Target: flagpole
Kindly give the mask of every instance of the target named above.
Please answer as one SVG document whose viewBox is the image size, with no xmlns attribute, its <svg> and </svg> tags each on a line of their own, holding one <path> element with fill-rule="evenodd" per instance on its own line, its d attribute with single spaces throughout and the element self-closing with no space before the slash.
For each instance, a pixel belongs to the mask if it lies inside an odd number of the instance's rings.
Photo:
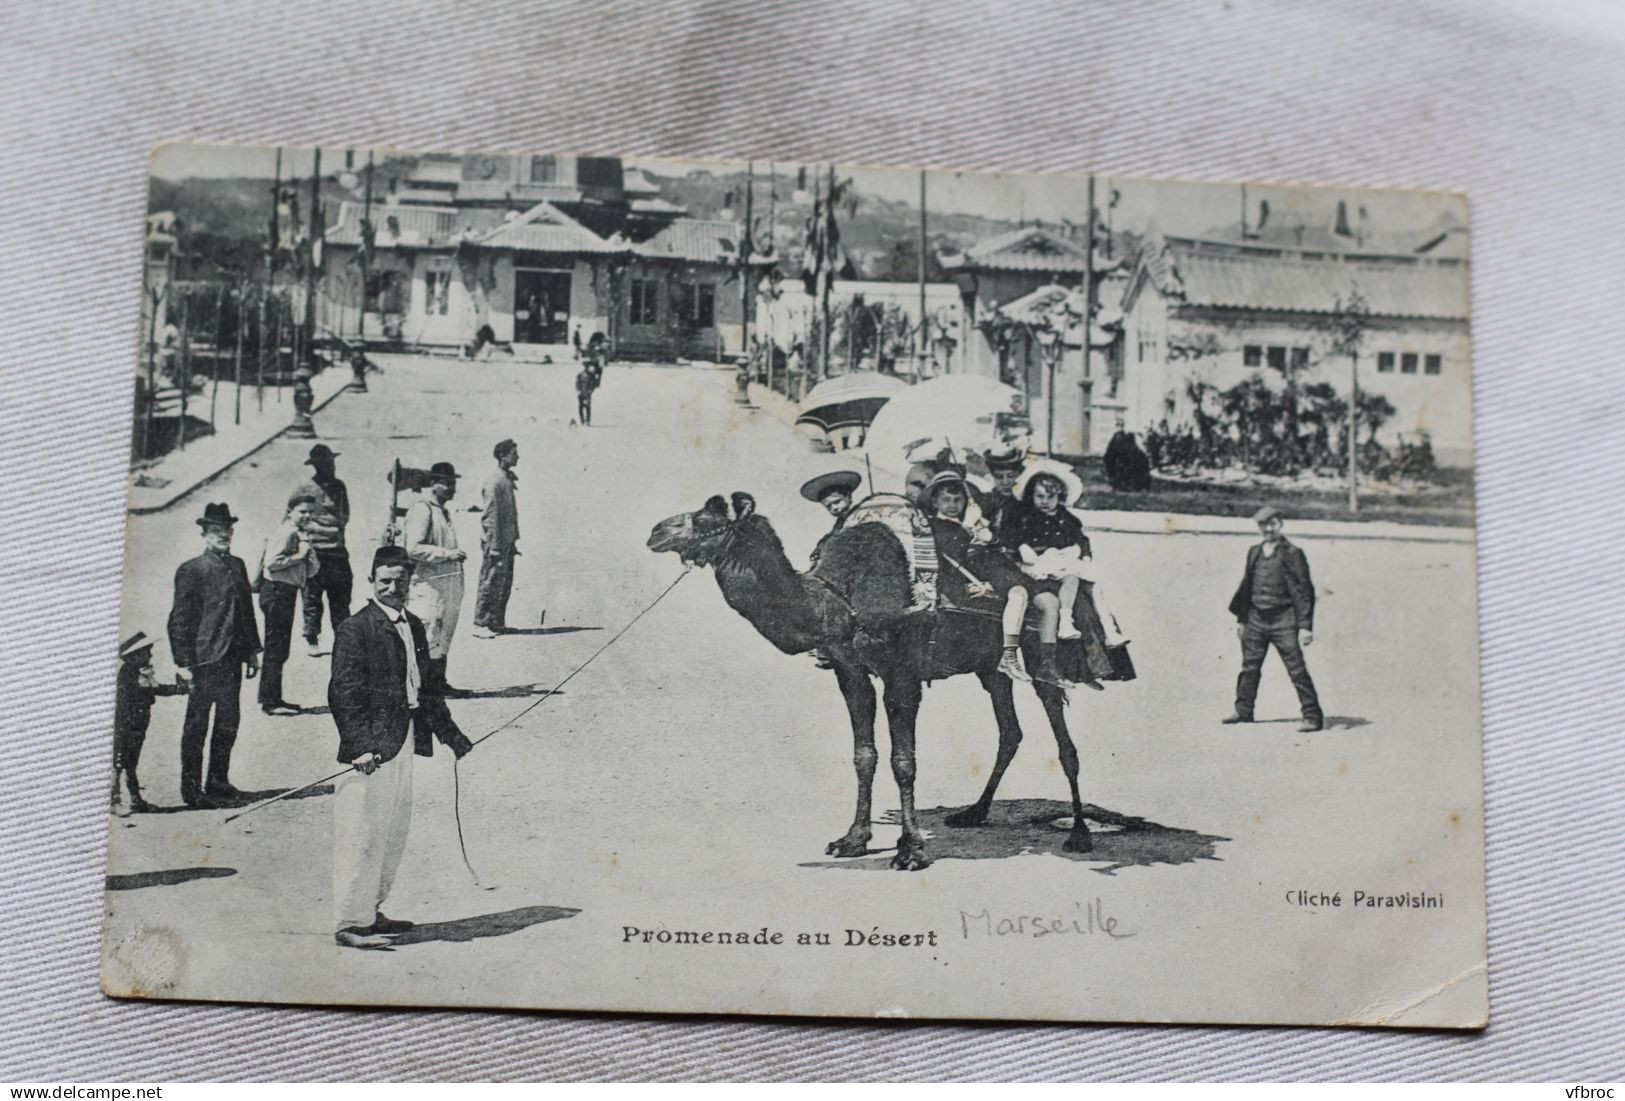
<svg viewBox="0 0 1625 1101">
<path fill-rule="evenodd" d="M 824 213 L 824 225 L 821 235 L 822 313 L 820 370 L 824 378 L 830 377 L 829 365 L 831 341 L 830 324 L 830 301 L 833 278 L 833 268 L 834 260 L 832 238 L 834 228 L 835 166 L 832 162 L 828 167 Z"/>
<path fill-rule="evenodd" d="M 748 374 L 750 349 L 749 330 L 750 326 L 749 303 L 751 284 L 750 262 L 753 249 L 752 233 L 754 178 L 754 162 L 750 160 L 747 164 L 747 176 L 744 209 L 744 231 L 742 235 L 740 251 L 741 307 L 741 354 L 746 364 L 744 369 Z"/>
<path fill-rule="evenodd" d="M 926 184 L 926 173 L 923 168 L 920 173 L 920 207 L 918 271 L 919 315 L 918 337 L 915 373 L 918 378 L 928 352 L 926 277 L 927 236 Z"/>
</svg>

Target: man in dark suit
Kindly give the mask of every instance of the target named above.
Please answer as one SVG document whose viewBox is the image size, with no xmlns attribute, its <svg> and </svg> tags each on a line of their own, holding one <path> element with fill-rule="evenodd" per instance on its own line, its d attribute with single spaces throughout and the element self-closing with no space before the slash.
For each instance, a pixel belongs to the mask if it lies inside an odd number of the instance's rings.
<svg viewBox="0 0 1625 1101">
<path fill-rule="evenodd" d="M 178 676 L 190 689 L 181 741 L 181 796 L 188 807 L 205 809 L 239 802 L 244 796 L 229 781 L 230 758 L 240 723 L 239 699 L 244 672 L 250 680 L 258 673 L 261 645 L 244 561 L 229 553 L 236 518 L 225 503 L 209 503 L 198 522 L 207 549 L 179 567 L 175 576 L 173 606 L 168 621 L 168 634 Z M 202 763 L 211 710 L 214 720 L 205 785 Z"/>
<path fill-rule="evenodd" d="M 424 624 L 404 609 L 414 564 L 402 547 L 384 545 L 375 552 L 370 576 L 375 598 L 337 628 L 327 700 L 339 734 L 338 760 L 355 768 L 337 784 L 334 815 L 334 908 L 337 944 L 357 948 L 387 948 L 389 935 L 404 932 L 413 923 L 387 918 L 381 911 L 402 856 L 410 822 L 413 755 L 432 756 L 435 737 L 460 758 L 473 747 L 453 720 L 442 697 L 441 679 L 433 675 Z"/>
<path fill-rule="evenodd" d="M 1283 661 L 1299 697 L 1303 721 L 1298 731 L 1306 733 L 1324 729 L 1323 712 L 1302 651 L 1313 642 L 1313 616 L 1315 597 L 1307 560 L 1302 550 L 1282 537 L 1283 521 L 1279 510 L 1267 505 L 1254 515 L 1265 542 L 1249 549 L 1244 576 L 1228 608 L 1238 618 L 1238 636 L 1242 642 L 1243 667 L 1238 679 L 1234 714 L 1223 720 L 1227 724 L 1251 722 L 1262 666 L 1271 644 L 1275 647 Z"/>
</svg>

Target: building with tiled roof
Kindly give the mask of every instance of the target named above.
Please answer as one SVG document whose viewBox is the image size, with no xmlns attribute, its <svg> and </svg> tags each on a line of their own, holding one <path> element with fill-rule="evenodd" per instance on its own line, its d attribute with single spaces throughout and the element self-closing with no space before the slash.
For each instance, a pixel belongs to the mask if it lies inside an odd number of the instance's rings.
<svg viewBox="0 0 1625 1101">
<path fill-rule="evenodd" d="M 1223 390 L 1254 376 L 1271 384 L 1326 382 L 1346 396 L 1356 370 L 1361 391 L 1385 396 L 1397 411 L 1380 438 L 1428 433 L 1440 462 L 1470 464 L 1469 278 L 1463 225 L 1449 218 L 1417 237 L 1334 234 L 1336 249 L 1316 237 L 1304 248 L 1282 245 L 1280 236 L 1230 240 L 1150 235 L 1122 297 L 1122 345 L 1116 349 L 1109 396 L 1122 402 L 1130 430 L 1143 431 L 1166 420 L 1173 426 L 1191 419 L 1194 385 Z M 1330 351 L 1330 322 L 1356 294 L 1367 304 L 1368 328 L 1358 360 Z"/>
<path fill-rule="evenodd" d="M 1032 406 L 1046 417 L 1053 408 L 1053 432 L 1046 428 L 1042 445 L 1064 455 L 1097 450 L 1079 396 L 1085 368 L 1081 327 L 1074 338 L 1042 350 L 1034 336 L 1033 322 L 1075 299 L 1081 303 L 1081 290 L 1092 259 L 1083 241 L 1045 226 L 1032 224 L 986 239 L 957 254 L 940 255 L 942 266 L 959 287 L 966 327 L 963 355 L 965 369 L 1024 388 Z M 1100 279 L 1122 267 L 1097 248 L 1093 257 L 1094 277 Z"/>
<path fill-rule="evenodd" d="M 741 302 L 718 289 L 738 282 L 738 229 L 732 223 L 683 218 L 683 209 L 660 198 L 660 188 L 637 169 L 624 170 L 617 159 L 509 155 L 424 157 L 411 177 L 371 203 L 342 202 L 326 231 L 329 278 L 323 282 L 329 328 L 351 338 L 361 334 L 361 251 L 369 238 L 364 335 L 411 346 L 467 348 L 485 331 L 501 345 L 572 345 L 602 331 L 617 353 L 663 358 L 735 353 L 741 342 Z"/>
</svg>

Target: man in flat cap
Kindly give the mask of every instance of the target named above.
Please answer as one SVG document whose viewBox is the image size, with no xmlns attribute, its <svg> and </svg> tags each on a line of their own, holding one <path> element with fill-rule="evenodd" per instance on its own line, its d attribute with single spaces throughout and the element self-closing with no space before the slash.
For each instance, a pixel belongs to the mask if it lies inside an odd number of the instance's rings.
<svg viewBox="0 0 1625 1101">
<path fill-rule="evenodd" d="M 506 630 L 506 609 L 511 592 L 519 528 L 517 519 L 515 467 L 519 458 L 519 446 L 511 439 L 504 439 L 494 446 L 493 452 L 497 466 L 482 484 L 482 556 L 478 583 L 473 635 L 477 638 L 492 638 Z"/>
<path fill-rule="evenodd" d="M 313 477 L 296 488 L 295 495 L 310 495 L 313 502 L 305 527 L 308 539 L 315 552 L 317 568 L 306 580 L 303 587 L 303 630 L 308 652 L 318 655 L 324 597 L 333 629 L 347 617 L 352 596 L 353 577 L 345 540 L 345 531 L 351 513 L 346 484 L 337 477 L 335 460 L 339 454 L 320 442 L 311 448 L 306 463 L 313 468 Z"/>
<path fill-rule="evenodd" d="M 430 467 L 429 483 L 421 497 L 409 507 L 402 526 L 403 546 L 414 564 L 408 601 L 413 614 L 422 620 L 427 632 L 430 672 L 446 696 L 464 696 L 465 692 L 446 683 L 446 669 L 450 645 L 457 625 L 464 594 L 464 565 L 467 555 L 461 548 L 445 506 L 456 494 L 458 476 L 451 462 L 439 462 Z"/>
<path fill-rule="evenodd" d="M 328 702 L 339 736 L 338 762 L 354 767 L 336 785 L 334 807 L 333 896 L 336 944 L 354 948 L 388 948 L 390 936 L 405 932 L 413 923 L 384 916 L 381 907 L 391 889 L 408 834 L 411 813 L 413 756 L 432 756 L 435 738 L 460 758 L 472 748 L 446 708 L 437 679 L 429 673 L 431 658 L 425 624 L 405 608 L 414 572 L 412 559 L 401 546 L 378 547 L 370 570 L 373 599 L 336 629 Z"/>
<path fill-rule="evenodd" d="M 1238 621 L 1237 633 L 1242 645 L 1243 668 L 1238 678 L 1235 711 L 1222 722 L 1230 724 L 1251 722 L 1262 666 L 1272 644 L 1280 655 L 1298 695 L 1302 714 L 1301 733 L 1324 729 L 1323 712 L 1302 651 L 1312 643 L 1315 595 L 1305 552 L 1282 536 L 1283 518 L 1278 509 L 1267 505 L 1253 516 L 1265 540 L 1249 549 L 1243 578 L 1228 608 Z"/>
<path fill-rule="evenodd" d="M 244 796 L 229 781 L 230 758 L 240 723 L 240 693 L 244 672 L 251 679 L 258 673 L 261 645 L 244 561 L 229 553 L 236 520 L 225 503 L 209 503 L 198 521 L 206 547 L 203 553 L 183 563 L 175 574 L 173 607 L 168 620 L 168 635 L 178 676 L 190 689 L 181 739 L 181 796 L 188 807 L 207 808 L 236 803 Z M 203 767 L 211 710 L 213 714 L 206 783 Z"/>
</svg>

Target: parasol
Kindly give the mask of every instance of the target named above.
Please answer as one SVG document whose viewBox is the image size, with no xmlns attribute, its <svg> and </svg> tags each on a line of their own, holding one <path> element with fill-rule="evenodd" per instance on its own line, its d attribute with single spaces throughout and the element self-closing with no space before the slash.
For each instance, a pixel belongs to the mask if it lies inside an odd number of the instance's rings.
<svg viewBox="0 0 1625 1101">
<path fill-rule="evenodd" d="M 961 454 L 1015 448 L 1024 452 L 1035 434 L 1025 394 L 1016 388 L 980 375 L 951 375 L 920 383 L 887 403 L 875 417 L 864 442 L 873 465 L 900 476 L 913 460 L 932 455 L 948 444 Z"/>
<path fill-rule="evenodd" d="M 909 384 L 896 377 L 872 372 L 852 372 L 820 383 L 808 392 L 802 401 L 796 423 L 797 427 L 810 427 L 831 434 L 857 428 L 866 428 L 885 404 L 901 392 L 909 389 Z"/>
</svg>

